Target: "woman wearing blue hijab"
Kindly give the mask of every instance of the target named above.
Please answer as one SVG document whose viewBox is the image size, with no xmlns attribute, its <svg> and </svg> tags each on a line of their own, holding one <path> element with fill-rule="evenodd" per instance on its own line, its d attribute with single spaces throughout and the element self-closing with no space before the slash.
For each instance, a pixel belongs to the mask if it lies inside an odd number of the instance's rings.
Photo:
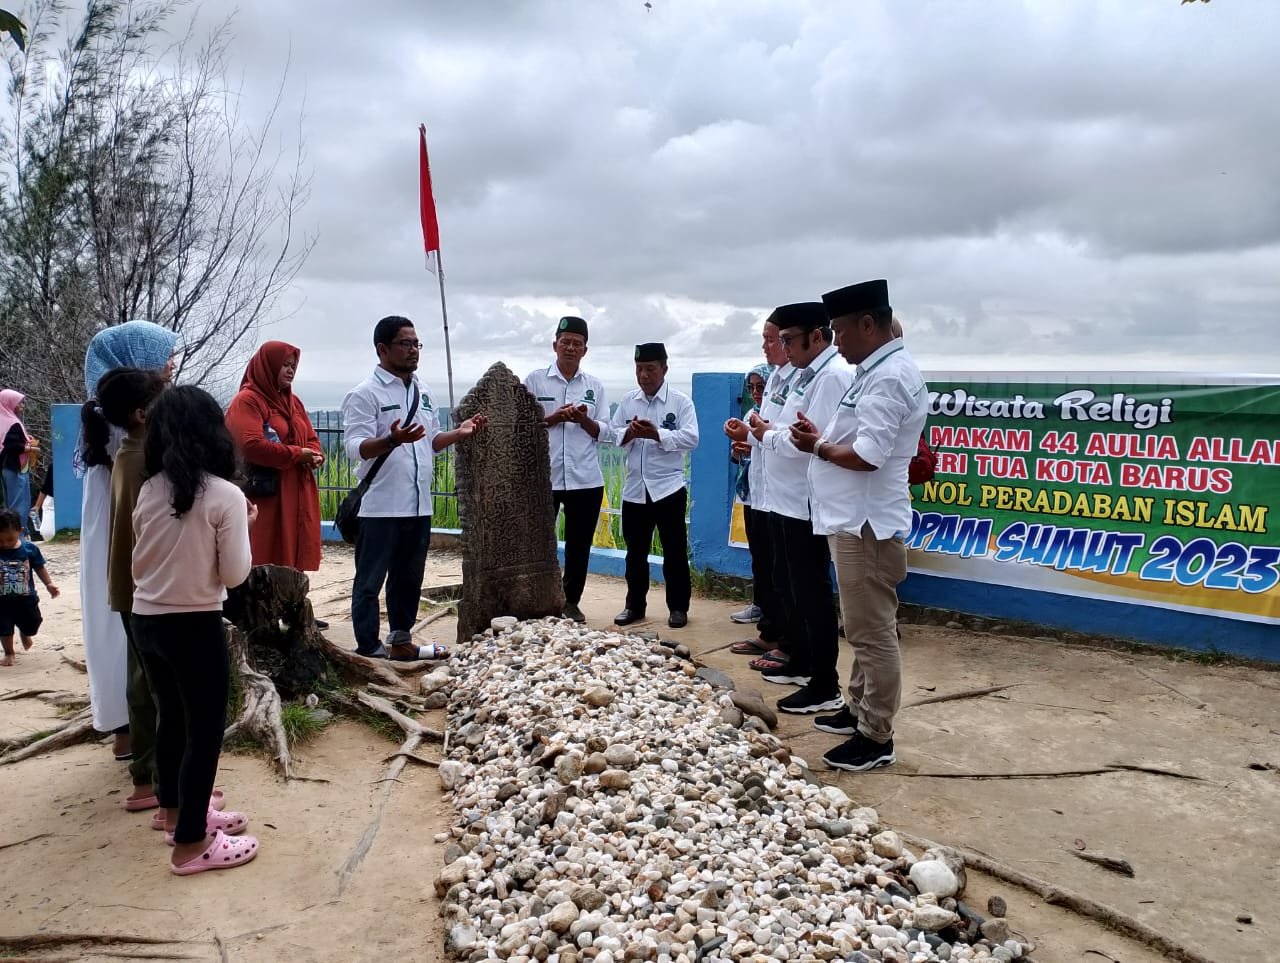
<svg viewBox="0 0 1280 963">
<path fill-rule="evenodd" d="M 129 665 L 126 636 L 119 615 L 110 609 L 107 594 L 107 568 L 110 517 L 111 461 L 120 442 L 120 430 L 108 430 L 95 401 L 98 382 L 111 369 L 125 367 L 164 372 L 171 379 L 176 333 L 151 322 L 135 320 L 101 330 L 90 342 L 85 359 L 86 406 L 81 420 L 99 425 L 95 431 L 86 431 L 78 460 L 84 466 L 80 584 L 84 643 L 94 729 L 117 734 L 114 749 L 117 759 L 133 758 L 128 730 L 130 719 L 127 692 Z M 134 796 L 143 799 L 153 796 L 150 773 L 134 772 L 135 794 L 126 800 L 126 809 Z M 149 771 L 153 761 L 138 759 Z"/>
</svg>

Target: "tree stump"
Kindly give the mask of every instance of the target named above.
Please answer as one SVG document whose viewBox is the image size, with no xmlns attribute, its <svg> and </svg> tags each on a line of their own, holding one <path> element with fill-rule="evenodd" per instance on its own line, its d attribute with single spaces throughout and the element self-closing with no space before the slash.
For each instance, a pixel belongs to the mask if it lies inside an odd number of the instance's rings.
<svg viewBox="0 0 1280 963">
<path fill-rule="evenodd" d="M 223 612 L 243 635 L 247 649 L 246 656 L 251 666 L 271 679 L 283 699 L 306 697 L 325 673 L 328 661 L 317 641 L 318 634 L 308 596 L 309 580 L 306 574 L 295 569 L 273 565 L 260 565 L 252 569 L 246 582 L 229 592 Z"/>
<path fill-rule="evenodd" d="M 261 565 L 254 567 L 245 583 L 229 592 L 223 612 L 244 638 L 246 661 L 257 671 L 267 676 L 284 699 L 306 697 L 332 666 L 347 682 L 366 683 L 371 682 L 399 688 L 404 685 L 400 675 L 384 664 L 362 657 L 327 640 L 316 626 L 309 597 L 309 577 L 303 572 L 285 566 Z"/>
</svg>

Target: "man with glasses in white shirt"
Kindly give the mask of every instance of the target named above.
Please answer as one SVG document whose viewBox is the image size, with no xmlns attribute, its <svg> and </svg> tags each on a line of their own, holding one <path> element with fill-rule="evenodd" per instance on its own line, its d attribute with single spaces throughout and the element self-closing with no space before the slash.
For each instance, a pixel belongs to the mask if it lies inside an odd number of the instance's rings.
<svg viewBox="0 0 1280 963">
<path fill-rule="evenodd" d="M 699 429 L 692 399 L 667 384 L 667 351 L 662 343 L 637 344 L 634 356 L 638 389 L 624 396 L 609 422 L 613 442 L 627 451 L 627 475 L 623 494 L 622 527 L 627 548 L 625 568 L 627 591 L 625 607 L 614 619 L 615 625 L 626 625 L 645 619 L 650 576 L 648 558 L 655 527 L 663 547 L 663 572 L 670 627 L 679 628 L 687 625 L 692 588 L 687 549 L 685 456 L 698 445 Z"/>
<path fill-rule="evenodd" d="M 907 575 L 905 539 L 912 522 L 908 469 L 927 419 L 928 390 L 919 367 L 895 333 L 886 280 L 873 280 L 822 295 L 842 357 L 856 365 L 855 380 L 827 420 L 799 419 L 790 431 L 796 448 L 812 453 L 809 470 L 815 532 L 827 536 L 834 560 L 846 635 L 855 652 L 848 690 L 851 702 L 834 715 L 816 718 L 819 730 L 852 737 L 823 755 L 831 767 L 858 772 L 894 763 L 893 722 L 901 697 L 901 659 L 897 635 L 897 586 Z"/>
<path fill-rule="evenodd" d="M 352 622 L 359 655 L 405 661 L 429 657 L 430 651 L 414 643 L 410 632 L 417 619 L 431 529 L 434 454 L 484 428 L 488 417 L 479 413 L 450 431 L 442 431 L 430 392 L 416 378 L 422 345 L 410 319 L 391 315 L 376 323 L 373 340 L 379 363 L 371 375 L 348 393 L 342 404 L 345 454 L 356 466 L 356 478 L 363 480 L 381 456 L 387 456 L 361 500 L 352 595 Z M 385 582 L 389 634 L 385 646 L 381 642 L 379 597 Z"/>
<path fill-rule="evenodd" d="M 549 367 L 529 373 L 524 385 L 543 407 L 548 434 L 553 502 L 557 511 L 564 507 L 564 568 L 562 580 L 566 601 L 564 616 L 580 623 L 586 620 L 579 604 L 584 590 L 593 539 L 605 490 L 597 444 L 608 439 L 609 409 L 602 381 L 581 369 L 581 361 L 587 352 L 588 328 L 586 320 L 569 315 L 559 320 L 553 345 L 555 360 Z"/>
</svg>

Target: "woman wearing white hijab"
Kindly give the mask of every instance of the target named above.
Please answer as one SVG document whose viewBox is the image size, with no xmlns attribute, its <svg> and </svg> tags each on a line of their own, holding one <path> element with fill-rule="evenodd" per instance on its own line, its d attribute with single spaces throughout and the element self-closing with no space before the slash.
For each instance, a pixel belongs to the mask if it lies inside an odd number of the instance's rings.
<svg viewBox="0 0 1280 963">
<path fill-rule="evenodd" d="M 132 755 L 128 733 L 129 713 L 126 693 L 128 672 L 127 643 L 120 617 L 109 608 L 107 593 L 107 561 L 109 542 L 111 460 L 118 446 L 121 432 L 115 431 L 103 446 L 87 446 L 78 453 L 78 469 L 83 467 L 83 487 L 80 582 L 83 632 L 94 729 L 117 734 L 114 749 L 117 760 L 131 759 Z M 177 333 L 150 322 L 132 321 L 102 330 L 90 341 L 85 360 L 85 379 L 89 405 L 93 405 L 99 380 L 113 368 L 130 367 L 163 372 L 172 377 L 172 359 Z"/>
</svg>

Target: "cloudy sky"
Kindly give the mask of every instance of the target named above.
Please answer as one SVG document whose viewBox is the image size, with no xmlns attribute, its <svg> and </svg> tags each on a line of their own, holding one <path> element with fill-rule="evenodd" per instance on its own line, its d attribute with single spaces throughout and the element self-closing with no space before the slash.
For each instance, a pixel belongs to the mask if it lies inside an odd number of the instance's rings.
<svg viewBox="0 0 1280 963">
<path fill-rule="evenodd" d="M 588 2 L 374 0 L 357 6 L 329 1 L 256 0 L 238 11 L 233 64 L 243 71 L 248 110 L 268 101 L 288 60 L 287 109 L 300 109 L 313 192 L 299 226 L 318 240 L 279 321 L 264 333 L 304 347 L 298 390 L 310 405 L 331 404 L 372 365 L 371 326 L 384 313 L 408 314 L 427 344 L 422 373 L 440 396 L 446 389 L 436 280 L 424 270 L 417 210 L 417 123 L 426 122 L 439 211 L 458 387 L 501 358 L 520 374 L 549 360 L 553 323 L 564 312 L 587 317 L 592 333 L 587 364 L 616 389 L 630 383 L 630 347 L 640 340 L 666 340 L 677 384 L 696 371 L 740 370 L 758 360 L 758 324 L 769 308 L 859 280 L 885 276 L 911 346 L 926 368 L 1280 371 L 1280 100 L 1274 88 L 1280 7 L 1274 0 L 1227 0 L 1181 5 L 1175 0 L 830 0 L 595 0 Z"/>
</svg>

